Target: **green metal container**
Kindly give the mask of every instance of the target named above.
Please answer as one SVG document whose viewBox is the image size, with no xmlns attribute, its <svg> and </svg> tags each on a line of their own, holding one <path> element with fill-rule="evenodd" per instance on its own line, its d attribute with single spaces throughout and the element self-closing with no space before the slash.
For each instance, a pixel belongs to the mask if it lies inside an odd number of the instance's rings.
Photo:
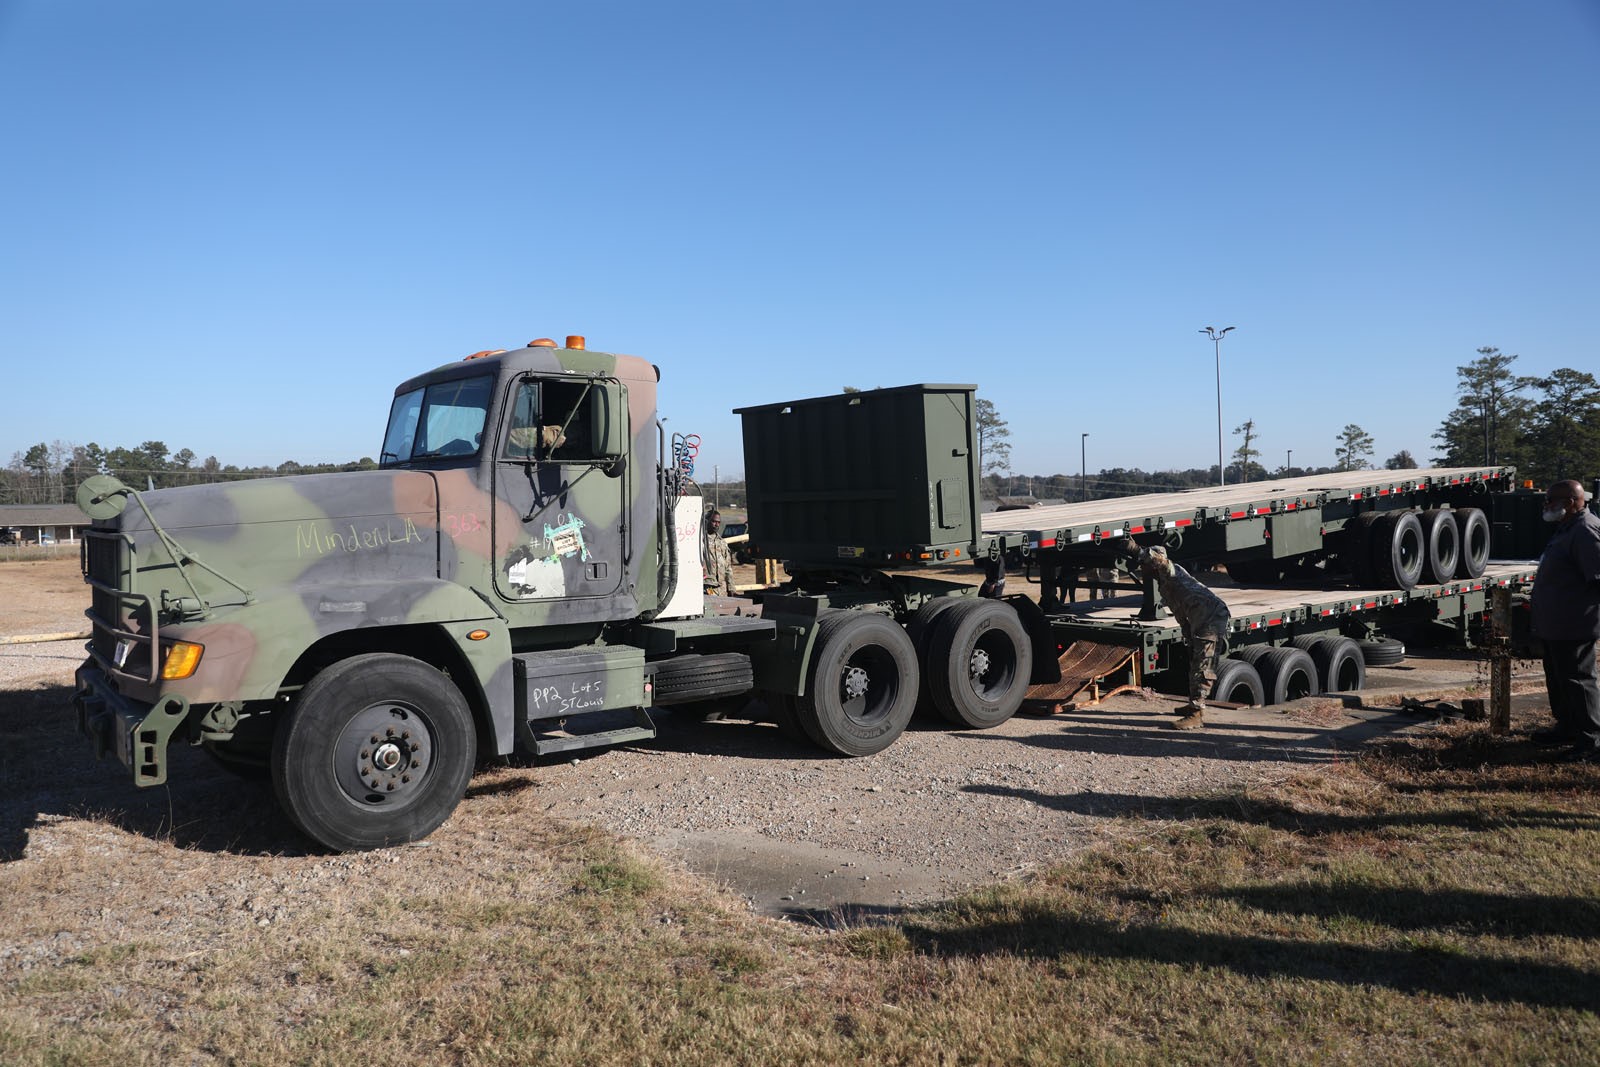
<svg viewBox="0 0 1600 1067">
<path fill-rule="evenodd" d="M 802 564 L 874 567 L 900 567 L 969 562 L 980 537 L 974 385 L 919 384 L 734 409 L 742 417 L 750 534 L 765 555 Z"/>
</svg>

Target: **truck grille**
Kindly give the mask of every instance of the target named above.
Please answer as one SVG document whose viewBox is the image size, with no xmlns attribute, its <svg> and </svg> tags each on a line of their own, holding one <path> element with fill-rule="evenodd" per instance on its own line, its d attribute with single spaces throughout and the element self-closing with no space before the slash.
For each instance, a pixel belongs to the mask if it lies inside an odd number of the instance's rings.
<svg viewBox="0 0 1600 1067">
<path fill-rule="evenodd" d="M 120 535 L 94 530 L 84 532 L 84 572 L 91 585 L 91 607 L 94 624 L 92 641 L 95 651 L 109 660 L 115 651 L 116 639 L 108 630 L 105 624 L 121 625 L 121 613 L 119 599 L 113 591 L 124 589 L 123 580 L 125 569 L 122 563 L 123 542 Z"/>
<path fill-rule="evenodd" d="M 135 644 L 122 659 L 122 664 L 149 680 L 153 680 L 154 649 L 157 638 L 157 621 L 149 595 L 138 592 L 132 538 L 117 531 L 92 529 L 84 533 L 82 563 L 85 576 L 92 589 L 90 616 L 93 627 L 89 650 L 101 665 L 108 670 L 118 664 L 117 651 L 119 643 L 126 638 Z"/>
</svg>

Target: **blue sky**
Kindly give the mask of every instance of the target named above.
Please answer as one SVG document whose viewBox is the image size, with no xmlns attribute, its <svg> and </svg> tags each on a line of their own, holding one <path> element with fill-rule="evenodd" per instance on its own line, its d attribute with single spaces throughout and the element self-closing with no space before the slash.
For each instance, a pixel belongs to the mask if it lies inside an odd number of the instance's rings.
<svg viewBox="0 0 1600 1067">
<path fill-rule="evenodd" d="M 1600 369 L 1600 7 L 1592 0 L 1362 2 L 892 3 L 497 3 L 0 0 L 0 355 L 6 368 L 0 462 L 39 440 L 133 446 L 149 438 L 235 464 L 340 461 L 376 454 L 395 383 L 475 350 L 582 332 L 593 348 L 641 355 L 659 364 L 669 429 L 702 434 L 701 475 L 743 471 L 736 406 L 916 381 L 976 383 L 1009 422 L 1018 473 L 1076 472 L 1085 431 L 1089 467 L 1186 468 L 1216 461 L 1214 352 L 1199 327 L 1237 325 L 1222 348 L 1224 428 L 1253 417 L 1267 463 L 1331 464 L 1337 431 L 1355 421 L 1375 437 L 1378 461 L 1404 447 L 1425 461 L 1454 396 L 1455 370 L 1485 344 L 1519 355 L 1522 373 Z"/>
</svg>

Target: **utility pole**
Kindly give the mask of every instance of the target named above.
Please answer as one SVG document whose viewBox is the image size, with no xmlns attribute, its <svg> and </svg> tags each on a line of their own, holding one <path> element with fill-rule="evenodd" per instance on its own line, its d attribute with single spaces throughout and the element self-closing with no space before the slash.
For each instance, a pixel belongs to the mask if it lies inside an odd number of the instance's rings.
<svg viewBox="0 0 1600 1067">
<path fill-rule="evenodd" d="M 1223 446 L 1223 433 L 1220 366 L 1220 342 L 1225 335 L 1237 327 L 1232 326 L 1226 327 L 1219 332 L 1213 326 L 1207 326 L 1198 331 L 1206 334 L 1213 340 L 1216 370 L 1219 474 L 1219 486 L 1225 485 L 1225 470 Z"/>
<path fill-rule="evenodd" d="M 1287 473 L 1292 466 L 1292 449 L 1287 450 L 1285 472 Z"/>
<path fill-rule="evenodd" d="M 719 466 L 714 464 L 713 469 L 714 481 L 713 479 L 714 501 L 714 508 L 720 509 L 720 483 Z"/>
<path fill-rule="evenodd" d="M 1086 440 L 1090 433 L 1085 432 L 1081 434 L 1080 445 L 1080 501 L 1087 500 L 1086 489 Z"/>
</svg>

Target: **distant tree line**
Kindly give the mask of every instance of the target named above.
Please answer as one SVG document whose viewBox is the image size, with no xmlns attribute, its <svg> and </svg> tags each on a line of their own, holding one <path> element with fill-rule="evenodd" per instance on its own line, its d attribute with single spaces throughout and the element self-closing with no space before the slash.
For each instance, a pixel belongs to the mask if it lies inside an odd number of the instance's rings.
<svg viewBox="0 0 1600 1067">
<path fill-rule="evenodd" d="M 198 461 L 194 452 L 186 448 L 172 453 L 163 441 L 145 441 L 135 448 L 119 447 L 107 449 L 93 442 L 83 446 L 60 441 L 38 444 L 14 454 L 9 465 L 0 472 L 0 504 L 55 504 L 72 502 L 78 485 L 93 474 L 112 474 L 137 490 L 278 476 L 376 469 L 377 463 L 369 457 L 346 463 L 303 464 L 290 460 L 275 466 L 251 466 L 223 465 L 214 455 Z"/>
</svg>

